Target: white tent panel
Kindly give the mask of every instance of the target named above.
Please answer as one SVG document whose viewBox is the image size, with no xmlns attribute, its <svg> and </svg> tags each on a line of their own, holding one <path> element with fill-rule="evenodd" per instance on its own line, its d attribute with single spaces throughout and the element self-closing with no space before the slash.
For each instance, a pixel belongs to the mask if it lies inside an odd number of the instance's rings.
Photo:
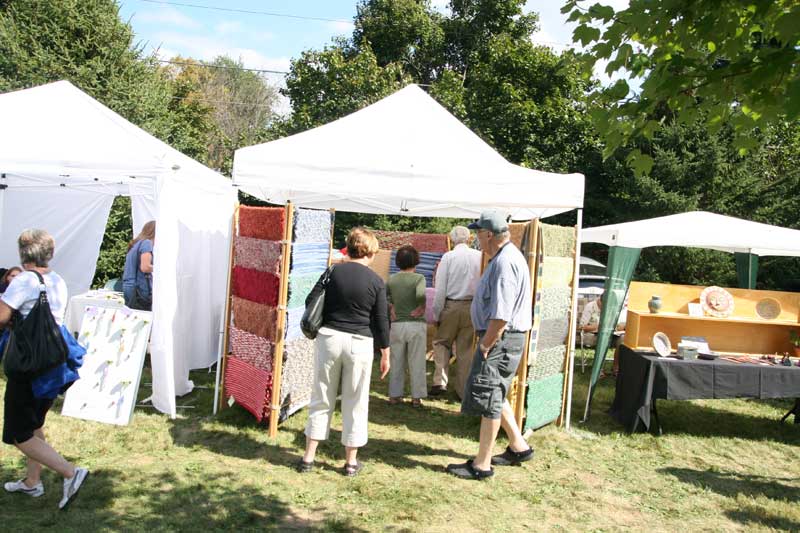
<svg viewBox="0 0 800 533">
<path fill-rule="evenodd" d="M 284 203 L 289 200 L 300 206 L 332 208 L 343 211 L 441 217 L 475 217 L 481 210 L 491 207 L 505 208 L 518 220 L 551 215 L 583 206 L 584 179 L 581 174 L 555 174 L 512 165 L 417 86 L 411 85 L 370 106 L 331 123 L 290 137 L 235 151 L 234 180 L 245 192 L 274 203 Z"/>
<path fill-rule="evenodd" d="M 656 246 L 677 246 L 712 249 L 727 252 L 750 253 L 761 256 L 800 256 L 800 230 L 789 229 L 701 211 L 694 211 L 685 213 L 631 222 L 584 229 L 582 233 L 582 242 L 595 242 L 613 246 L 640 248 Z"/>
<path fill-rule="evenodd" d="M 4 191 L 3 198 L 0 246 L 0 265 L 7 267 L 20 264 L 17 237 L 23 230 L 31 228 L 45 229 L 54 237 L 56 245 L 51 267 L 66 280 L 70 295 L 80 294 L 88 290 L 93 279 L 108 216 L 114 196 L 110 194 L 60 188 L 44 190 L 16 190 L 12 188 Z"/>
</svg>

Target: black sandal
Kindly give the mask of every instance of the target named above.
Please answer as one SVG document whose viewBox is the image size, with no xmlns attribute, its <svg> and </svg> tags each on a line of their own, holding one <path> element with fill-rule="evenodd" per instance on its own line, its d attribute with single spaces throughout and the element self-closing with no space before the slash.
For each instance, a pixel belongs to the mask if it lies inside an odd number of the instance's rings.
<svg viewBox="0 0 800 533">
<path fill-rule="evenodd" d="M 346 463 L 343 467 L 343 472 L 345 476 L 350 477 L 354 477 L 363 469 L 363 464 L 357 461 L 355 465 L 350 464 Z"/>
<path fill-rule="evenodd" d="M 298 473 L 308 473 L 312 471 L 314 466 L 314 461 L 306 462 L 301 458 L 297 463 L 295 467 Z"/>
<path fill-rule="evenodd" d="M 482 470 L 474 467 L 472 458 L 465 463 L 457 464 L 451 464 L 446 467 L 447 472 L 462 479 L 473 480 L 484 480 L 494 476 L 494 469 L 490 468 L 489 470 Z"/>
</svg>

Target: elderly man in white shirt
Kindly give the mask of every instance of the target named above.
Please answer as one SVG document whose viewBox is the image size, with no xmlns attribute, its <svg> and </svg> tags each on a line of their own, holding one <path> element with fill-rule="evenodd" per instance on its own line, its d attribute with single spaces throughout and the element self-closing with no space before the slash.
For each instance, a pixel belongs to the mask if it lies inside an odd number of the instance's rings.
<svg viewBox="0 0 800 533">
<path fill-rule="evenodd" d="M 474 331 L 470 315 L 471 302 L 479 280 L 482 255 L 480 251 L 469 248 L 470 230 L 463 226 L 455 226 L 449 234 L 454 249 L 443 256 L 436 273 L 435 284 L 436 291 L 433 306 L 433 316 L 437 323 L 437 336 L 433 343 L 435 368 L 430 396 L 441 395 L 447 391 L 448 377 L 448 368 L 455 344 L 456 365 L 455 390 L 461 399 L 472 361 Z"/>
</svg>

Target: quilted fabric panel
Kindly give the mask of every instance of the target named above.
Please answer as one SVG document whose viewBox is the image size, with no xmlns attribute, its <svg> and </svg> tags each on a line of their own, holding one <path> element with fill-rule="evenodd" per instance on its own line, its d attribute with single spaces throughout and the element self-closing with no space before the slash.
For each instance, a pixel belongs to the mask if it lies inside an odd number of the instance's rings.
<svg viewBox="0 0 800 533">
<path fill-rule="evenodd" d="M 332 216 L 331 211 L 300 208 L 295 210 L 294 215 L 293 241 L 298 243 L 317 242 L 329 243 L 331 239 Z"/>
<path fill-rule="evenodd" d="M 225 394 L 227 398 L 233 397 L 236 402 L 250 412 L 260 423 L 265 417 L 265 412 L 268 404 L 266 400 L 269 396 L 271 391 L 271 378 L 270 374 L 232 356 L 228 356 L 226 360 L 225 373 Z"/>
<path fill-rule="evenodd" d="M 233 268 L 232 285 L 232 291 L 234 295 L 251 301 L 274 307 L 277 307 L 280 281 L 280 279 L 277 275 L 237 266 Z"/>
<path fill-rule="evenodd" d="M 285 209 L 282 207 L 259 207 L 241 206 L 239 209 L 239 235 L 241 236 L 273 241 L 280 241 L 284 239 L 286 223 Z"/>
<path fill-rule="evenodd" d="M 274 344 L 266 339 L 252 334 L 232 326 L 230 329 L 230 336 L 231 350 L 234 356 L 243 361 L 255 367 L 265 371 L 271 373 L 273 368 L 273 362 Z"/>
<path fill-rule="evenodd" d="M 240 329 L 273 342 L 276 340 L 277 318 L 277 308 L 260 304 L 234 296 L 231 304 L 234 325 Z"/>
<path fill-rule="evenodd" d="M 264 272 L 272 273 L 277 275 L 280 271 L 282 246 L 279 242 L 273 241 L 269 241 L 247 237 L 237 236 L 234 243 L 234 265 Z"/>
</svg>

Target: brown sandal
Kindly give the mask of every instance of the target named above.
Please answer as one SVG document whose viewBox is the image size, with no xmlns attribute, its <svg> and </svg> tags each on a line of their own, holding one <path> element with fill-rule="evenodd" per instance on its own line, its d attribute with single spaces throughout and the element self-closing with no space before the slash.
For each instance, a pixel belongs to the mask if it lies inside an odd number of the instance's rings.
<svg viewBox="0 0 800 533">
<path fill-rule="evenodd" d="M 389 398 L 389 402 L 388 400 L 389 405 L 396 405 L 403 404 L 404 402 L 402 398 Z"/>
</svg>

